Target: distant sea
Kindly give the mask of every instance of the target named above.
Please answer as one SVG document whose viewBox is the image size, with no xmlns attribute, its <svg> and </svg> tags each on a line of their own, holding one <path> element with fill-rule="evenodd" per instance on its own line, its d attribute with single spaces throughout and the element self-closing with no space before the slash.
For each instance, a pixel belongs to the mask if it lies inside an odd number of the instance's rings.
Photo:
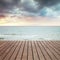
<svg viewBox="0 0 60 60">
<path fill-rule="evenodd" d="M 0 26 L 0 39 L 9 40 L 60 40 L 60 27 L 58 26 L 59 27 L 54 26 L 56 27 L 52 26 L 54 27 L 50 26 L 51 27 L 47 26 L 46 27 L 40 26 Z"/>
</svg>

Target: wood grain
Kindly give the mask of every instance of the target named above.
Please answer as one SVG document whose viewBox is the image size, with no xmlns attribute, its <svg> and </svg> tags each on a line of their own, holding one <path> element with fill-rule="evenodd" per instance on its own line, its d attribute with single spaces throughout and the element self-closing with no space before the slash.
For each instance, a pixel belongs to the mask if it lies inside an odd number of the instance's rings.
<svg viewBox="0 0 60 60">
<path fill-rule="evenodd" d="M 60 41 L 0 41 L 0 60 L 60 60 Z"/>
</svg>

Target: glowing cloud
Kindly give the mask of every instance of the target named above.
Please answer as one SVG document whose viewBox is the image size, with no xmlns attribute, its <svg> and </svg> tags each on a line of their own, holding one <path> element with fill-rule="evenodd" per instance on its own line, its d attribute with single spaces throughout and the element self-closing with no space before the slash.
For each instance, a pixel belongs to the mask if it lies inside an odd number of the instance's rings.
<svg viewBox="0 0 60 60">
<path fill-rule="evenodd" d="M 43 17 L 24 17 L 12 16 L 7 16 L 5 17 L 0 19 L 0 26 L 60 26 L 60 18 L 58 17 L 59 18 L 55 18 Z"/>
</svg>

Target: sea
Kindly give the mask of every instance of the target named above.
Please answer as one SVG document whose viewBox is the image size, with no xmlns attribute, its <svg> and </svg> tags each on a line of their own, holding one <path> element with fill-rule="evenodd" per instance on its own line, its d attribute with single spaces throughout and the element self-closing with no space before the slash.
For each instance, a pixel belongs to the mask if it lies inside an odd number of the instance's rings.
<svg viewBox="0 0 60 60">
<path fill-rule="evenodd" d="M 40 41 L 45 40 L 58 40 L 59 42 L 60 38 L 60 26 L 0 26 L 0 40 L 42 40 Z"/>
</svg>

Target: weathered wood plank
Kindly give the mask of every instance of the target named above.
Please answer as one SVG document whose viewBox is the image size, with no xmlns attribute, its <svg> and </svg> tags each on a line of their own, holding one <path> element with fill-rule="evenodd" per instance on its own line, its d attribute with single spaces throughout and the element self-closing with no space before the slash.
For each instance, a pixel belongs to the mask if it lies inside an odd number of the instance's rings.
<svg viewBox="0 0 60 60">
<path fill-rule="evenodd" d="M 60 60 L 60 41 L 0 41 L 0 60 Z"/>
<path fill-rule="evenodd" d="M 37 52 L 33 41 L 32 40 L 32 44 L 33 56 L 34 60 L 39 60 Z"/>
<path fill-rule="evenodd" d="M 5 51 L 11 46 L 12 42 L 10 43 L 6 43 L 5 47 L 1 50 L 0 51 L 0 57 L 3 53 L 4 54 Z"/>
<path fill-rule="evenodd" d="M 27 60 L 27 42 L 26 40 L 24 49 L 23 53 L 22 60 Z"/>
<path fill-rule="evenodd" d="M 31 41 L 29 41 L 28 44 L 28 60 L 33 60 L 32 52 Z"/>
<path fill-rule="evenodd" d="M 35 43 L 37 50 L 37 51 L 39 55 L 40 60 L 45 60 L 44 56 L 41 49 L 38 45 L 37 40 Z"/>
<path fill-rule="evenodd" d="M 50 49 L 51 51 L 57 59 L 58 60 L 60 59 L 60 57 L 50 45 L 48 42 L 45 42 Z"/>
<path fill-rule="evenodd" d="M 48 53 L 51 59 L 52 60 L 58 60 L 56 58 L 51 51 L 47 45 L 43 42 L 42 41 L 43 45 Z"/>
<path fill-rule="evenodd" d="M 4 52 L 4 54 L 0 56 L 0 60 L 3 60 L 10 51 L 14 46 L 16 42 L 12 42 L 11 46 Z"/>
<path fill-rule="evenodd" d="M 23 51 L 25 44 L 25 42 L 23 42 L 19 52 L 16 58 L 16 60 L 21 60 L 22 58 Z"/>
<path fill-rule="evenodd" d="M 16 42 L 15 46 L 14 46 L 8 54 L 3 60 L 9 60 L 14 52 L 16 48 L 17 47 L 19 42 Z"/>
<path fill-rule="evenodd" d="M 22 42 L 19 42 L 18 45 L 15 50 L 13 54 L 10 59 L 11 60 L 16 60 L 16 56 L 20 48 Z"/>
<path fill-rule="evenodd" d="M 45 58 L 45 60 L 49 60 L 47 59 L 51 60 L 50 56 L 49 56 L 44 47 L 41 42 L 38 42 L 38 43 L 40 46 Z"/>
</svg>

